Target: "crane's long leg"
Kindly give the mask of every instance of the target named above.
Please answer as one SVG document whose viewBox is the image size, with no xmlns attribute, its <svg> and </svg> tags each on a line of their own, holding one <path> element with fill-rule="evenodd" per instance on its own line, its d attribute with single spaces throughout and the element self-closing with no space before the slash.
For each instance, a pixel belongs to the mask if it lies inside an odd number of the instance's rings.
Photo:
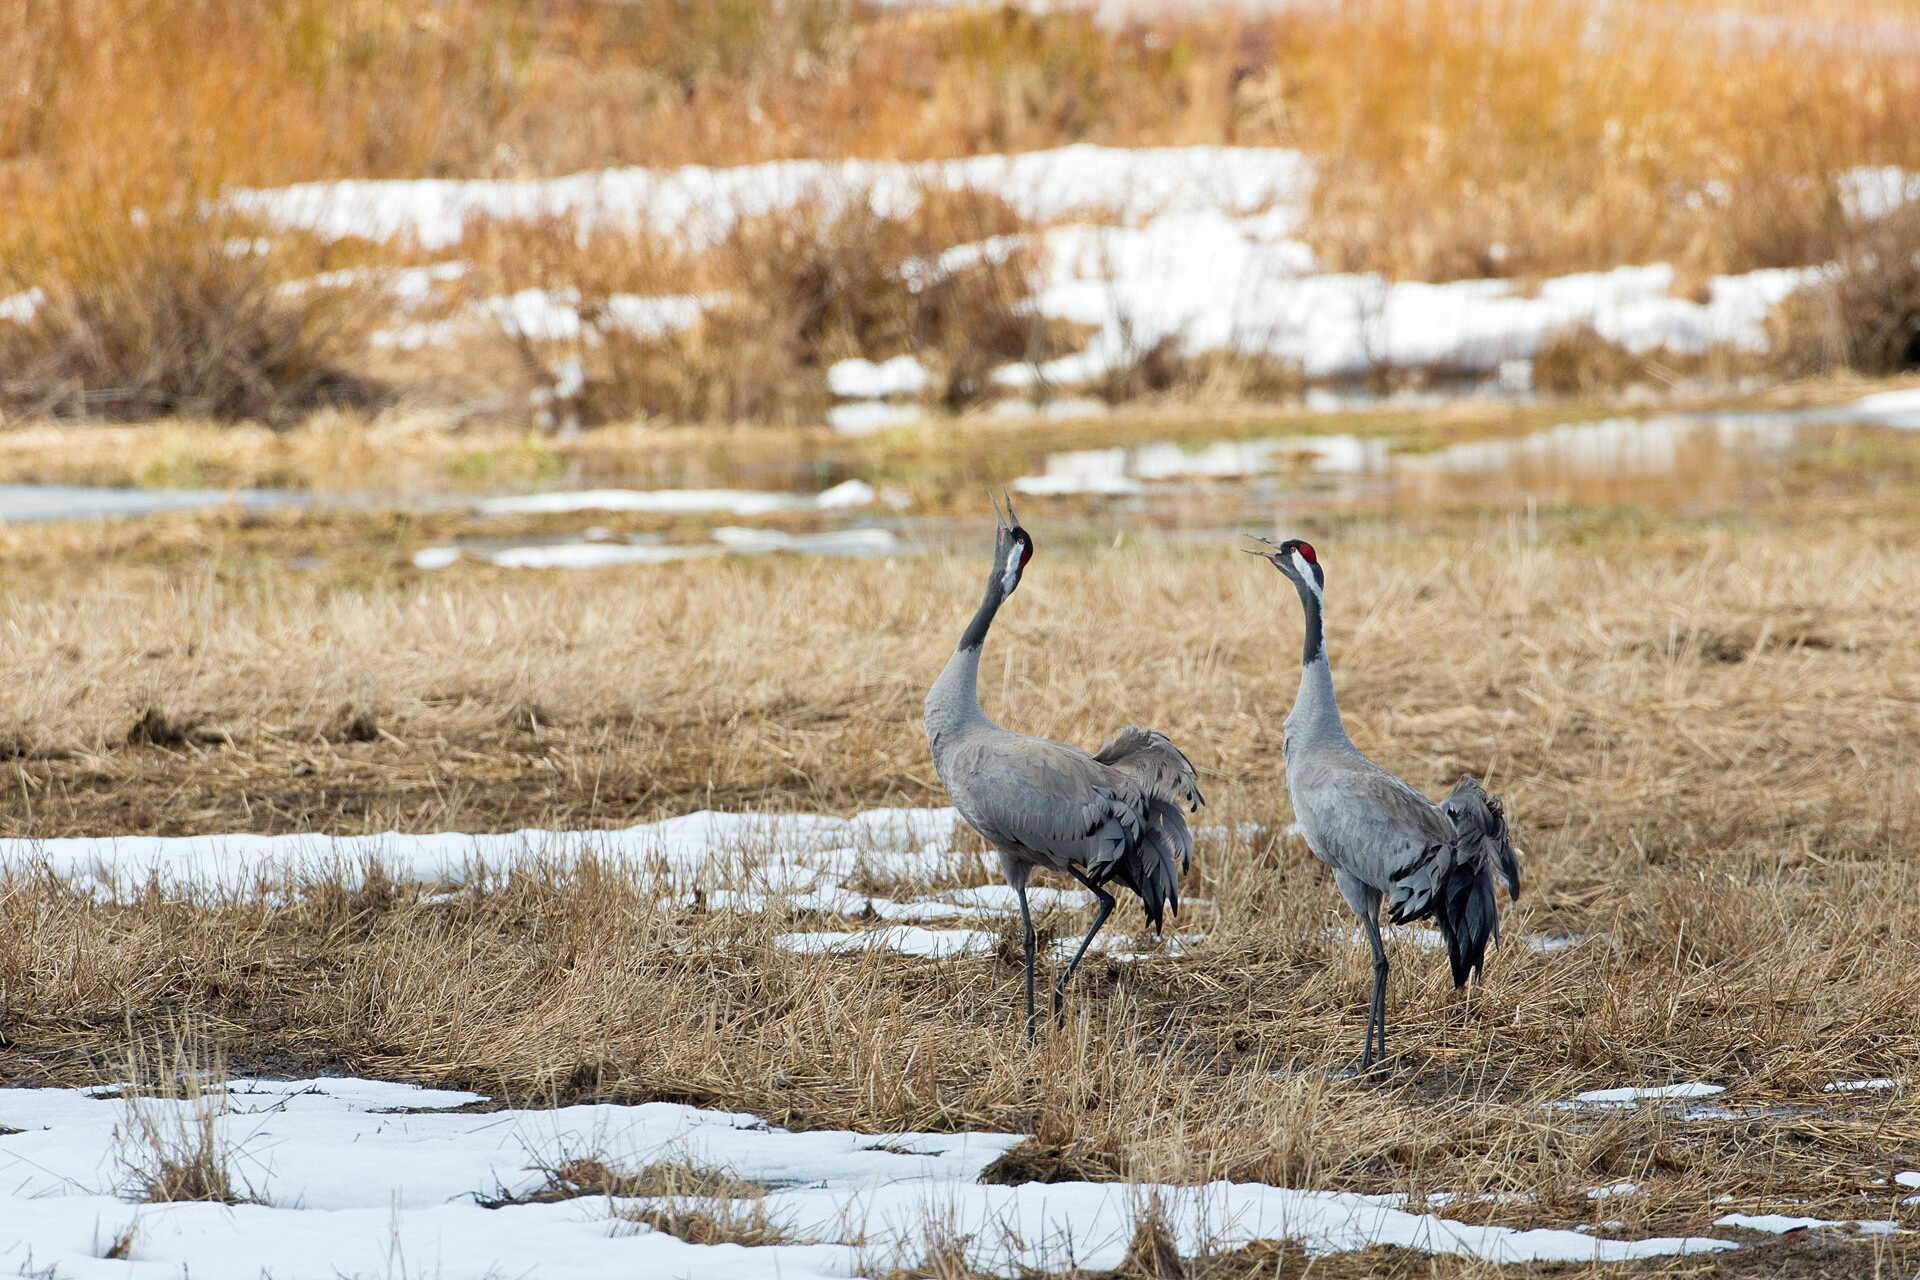
<svg viewBox="0 0 1920 1280">
<path fill-rule="evenodd" d="M 1389 967 L 1376 914 L 1369 913 L 1361 918 L 1374 956 L 1374 979 L 1367 1030 L 1367 1041 L 1361 1066 L 1363 1074 L 1374 1066 L 1374 1036 L 1376 1025 L 1378 1029 L 1379 1061 L 1383 1066 L 1386 1055 L 1386 987 Z"/>
<path fill-rule="evenodd" d="M 1035 955 L 1037 938 L 1030 914 L 1026 885 L 1023 876 L 1014 886 L 1017 894 L 1023 926 L 1027 1041 L 1030 1046 L 1037 1043 L 1037 1016 L 1035 1002 Z"/>
<path fill-rule="evenodd" d="M 1096 882 L 1085 875 L 1078 867 L 1069 865 L 1067 869 L 1071 875 L 1096 896 L 1099 905 L 1093 923 L 1055 986 L 1053 998 L 1053 1007 L 1056 1024 L 1064 1019 L 1064 992 L 1080 961 L 1116 906 L 1116 899 L 1103 888 L 1103 882 Z"/>
</svg>

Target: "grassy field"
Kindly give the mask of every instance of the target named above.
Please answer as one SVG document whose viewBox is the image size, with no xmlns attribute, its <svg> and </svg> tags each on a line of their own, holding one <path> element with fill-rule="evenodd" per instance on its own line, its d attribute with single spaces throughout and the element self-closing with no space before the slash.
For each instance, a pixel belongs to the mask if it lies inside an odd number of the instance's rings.
<svg viewBox="0 0 1920 1280">
<path fill-rule="evenodd" d="M 1644 1193 L 1607 1204 L 1627 1232 L 1695 1233 L 1731 1210 L 1914 1221 L 1887 1179 L 1920 1163 L 1920 1093 L 1823 1094 L 1832 1080 L 1903 1075 L 1920 1052 L 1913 741 L 1920 698 L 1915 458 L 1898 441 L 1833 443 L 1763 481 L 1665 507 L 1597 498 L 1532 512 L 1493 502 L 1323 512 L 1292 523 L 1322 550 L 1336 679 L 1355 741 L 1432 794 L 1472 769 L 1507 799 L 1528 880 L 1485 984 L 1458 998 L 1436 953 L 1399 942 L 1391 988 L 1396 1066 L 1385 1084 L 1350 1079 L 1370 970 L 1327 875 L 1286 827 L 1279 730 L 1297 679 L 1298 607 L 1278 576 L 1219 537 L 1193 545 L 1139 526 L 1126 538 L 1074 504 L 1022 503 L 1040 553 L 989 643 L 982 699 L 1003 724 L 1088 745 L 1133 720 L 1165 731 L 1193 755 L 1211 804 L 1181 928 L 1207 936 L 1188 956 L 1086 964 L 1065 1027 L 1032 1053 L 1018 1046 L 1017 937 L 1006 921 L 996 956 L 948 961 L 797 956 L 771 943 L 795 918 L 702 911 L 593 864 L 530 871 L 449 895 L 386 879 L 196 901 L 155 888 L 114 905 L 27 873 L 0 886 L 0 1080 L 86 1084 L 122 1073 L 128 1033 L 187 1025 L 234 1070 L 339 1070 L 474 1088 L 515 1101 L 671 1099 L 752 1111 L 784 1126 L 1019 1130 L 1037 1135 L 1008 1176 L 1263 1180 L 1292 1186 L 1459 1195 L 1449 1216 L 1522 1225 L 1592 1222 L 1588 1188 L 1632 1180 Z M 705 808 L 827 811 L 942 803 L 919 725 L 920 701 L 970 610 L 986 563 L 987 521 L 968 516 L 928 559 L 708 561 L 582 575 L 410 569 L 405 555 L 441 516 L 173 516 L 104 527 L 12 527 L 3 540 L 5 835 L 602 828 Z M 1877 1275 L 1912 1271 L 1908 1237 L 1810 1237 L 1632 1272 Z M 1724 1083 L 1726 1112 L 1693 1119 L 1652 1107 L 1599 1116 L 1544 1107 L 1586 1089 L 1688 1080 Z M 1371 1253 L 1313 1263 L 1308 1274 L 1482 1274 L 1481 1265 Z M 1307 1261 L 1280 1249 L 1219 1261 L 1217 1275 L 1297 1274 Z M 1043 919 L 1049 939 L 1079 931 L 1078 912 Z M 1528 946 L 1540 934 L 1579 939 L 1561 951 Z"/>
</svg>

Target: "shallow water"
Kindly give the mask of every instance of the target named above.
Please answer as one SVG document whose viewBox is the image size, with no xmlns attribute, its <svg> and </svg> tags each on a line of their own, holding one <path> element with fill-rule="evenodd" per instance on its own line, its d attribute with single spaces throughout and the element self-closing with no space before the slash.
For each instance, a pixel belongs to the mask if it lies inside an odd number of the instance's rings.
<svg viewBox="0 0 1920 1280">
<path fill-rule="evenodd" d="M 54 520 L 140 516 L 159 512 L 215 509 L 232 503 L 249 510 L 267 510 L 302 505 L 311 499 L 299 492 L 272 490 L 167 490 L 55 485 L 0 485 L 0 523 L 40 522 Z"/>
</svg>

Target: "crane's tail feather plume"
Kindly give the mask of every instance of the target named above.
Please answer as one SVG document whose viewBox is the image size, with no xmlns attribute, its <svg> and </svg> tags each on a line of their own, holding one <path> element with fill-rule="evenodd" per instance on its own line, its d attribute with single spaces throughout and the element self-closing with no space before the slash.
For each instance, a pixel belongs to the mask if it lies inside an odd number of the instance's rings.
<svg viewBox="0 0 1920 1280">
<path fill-rule="evenodd" d="M 1130 725 L 1108 741 L 1094 759 L 1129 777 L 1146 796 L 1140 839 L 1113 866 L 1112 877 L 1138 894 L 1148 923 L 1160 931 L 1166 908 L 1178 911 L 1178 876 L 1190 868 L 1194 842 L 1180 806 L 1196 811 L 1204 802 L 1191 761 L 1168 739 L 1157 732 Z"/>
<path fill-rule="evenodd" d="M 1157 799 L 1152 803 L 1163 813 L 1151 814 L 1138 847 L 1131 855 L 1113 864 L 1112 878 L 1139 896 L 1146 921 L 1157 933 L 1162 931 L 1165 911 L 1170 907 L 1177 915 L 1179 869 L 1182 849 L 1191 850 L 1191 839 L 1178 809 Z"/>
<path fill-rule="evenodd" d="M 1456 986 L 1462 986 L 1473 972 L 1483 971 L 1486 946 L 1499 938 L 1498 904 L 1495 894 L 1495 874 L 1514 899 L 1520 894 L 1520 873 L 1501 799 L 1488 793 L 1472 775 L 1463 775 L 1441 806 L 1454 829 L 1454 843 L 1431 845 L 1416 859 L 1393 873 L 1387 900 L 1390 921 L 1397 924 L 1432 916 L 1445 941 Z"/>
<path fill-rule="evenodd" d="M 1485 953 L 1489 941 L 1497 941 L 1499 936 L 1498 908 L 1492 871 L 1484 861 L 1476 864 L 1456 863 L 1444 886 L 1434 914 L 1436 923 L 1445 943 L 1456 988 L 1463 987 L 1471 973 L 1484 970 Z"/>
<path fill-rule="evenodd" d="M 1487 792 L 1474 775 L 1464 774 L 1441 805 L 1463 843 L 1477 843 L 1481 855 L 1489 861 L 1511 898 L 1517 900 L 1521 890 L 1520 870 L 1501 798 Z"/>
</svg>

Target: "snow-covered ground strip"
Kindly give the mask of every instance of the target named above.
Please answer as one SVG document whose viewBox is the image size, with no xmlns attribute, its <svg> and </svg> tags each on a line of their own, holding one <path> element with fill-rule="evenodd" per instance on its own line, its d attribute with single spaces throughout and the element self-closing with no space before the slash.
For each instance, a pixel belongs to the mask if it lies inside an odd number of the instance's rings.
<svg viewBox="0 0 1920 1280">
<path fill-rule="evenodd" d="M 1903 429 L 1920 430 L 1920 387 L 1870 395 L 1844 408 L 1843 415 L 1860 421 Z"/>
<path fill-rule="evenodd" d="M 611 489 L 547 492 L 491 498 L 479 503 L 479 511 L 488 515 L 566 513 L 588 511 L 640 512 L 677 515 L 718 513 L 749 516 L 808 510 L 843 510 L 868 506 L 876 500 L 875 490 L 863 481 L 849 480 L 814 495 L 752 490 L 660 489 L 651 490 Z"/>
<path fill-rule="evenodd" d="M 1212 211 L 1161 216 L 1138 226 L 1061 226 L 1044 232 L 1049 273 L 1032 305 L 1043 315 L 1097 328 L 1085 350 L 1036 366 L 1006 366 L 994 376 L 1005 387 L 1080 385 L 1128 363 L 1163 341 L 1193 353 L 1225 350 L 1295 363 L 1309 379 L 1355 377 L 1381 367 L 1492 372 L 1511 361 L 1530 359 L 1555 334 L 1584 326 L 1631 350 L 1695 353 L 1719 346 L 1765 351 L 1767 315 L 1776 304 L 1819 275 L 1819 269 L 1762 271 L 1712 279 L 1705 303 L 1673 295 L 1674 270 L 1662 263 L 1548 279 L 1530 294 L 1514 281 L 1392 282 L 1377 274 L 1323 273 L 1306 246 L 1293 238 L 1293 220 L 1271 213 L 1248 217 Z"/>
<path fill-rule="evenodd" d="M 775 942 L 784 949 L 804 954 L 839 954 L 887 952 L 933 959 L 944 959 L 989 954 L 997 943 L 997 935 L 980 930 L 960 929 L 937 929 L 911 925 L 895 925 L 875 930 L 799 932 L 780 935 Z"/>
<path fill-rule="evenodd" d="M 1823 269 L 1769 270 L 1713 279 L 1704 302 L 1673 295 L 1674 269 L 1658 262 L 1551 279 L 1530 292 L 1511 281 L 1391 282 L 1380 275 L 1325 273 L 1299 234 L 1313 178 L 1312 163 L 1287 148 L 1130 148 L 1078 147 L 935 162 L 793 161 L 732 168 L 625 169 L 548 179 L 347 181 L 232 193 L 233 204 L 278 225 L 378 240 L 405 236 L 432 250 L 456 243 L 469 219 L 578 218 L 582 227 L 648 228 L 697 248 L 725 234 L 740 217 L 787 208 L 805 199 L 865 200 L 882 213 L 907 212 L 928 188 L 997 193 L 1036 225 L 1044 278 L 1030 305 L 1037 313 L 1094 327 L 1086 350 L 1037 366 L 1005 365 L 995 379 L 1008 388 L 1085 385 L 1165 340 L 1192 352 L 1231 351 L 1294 362 L 1313 379 L 1350 377 L 1382 366 L 1488 372 L 1531 358 L 1553 334 L 1584 325 L 1634 351 L 1765 350 L 1767 313 Z M 531 290 L 483 306 L 500 322 L 528 336 L 571 340 L 582 333 L 577 297 Z M 828 378 L 835 395 L 864 401 L 919 393 L 927 371 L 901 356 L 882 365 L 853 360 L 833 367 Z M 1841 177 L 1847 201 L 1863 215 L 1877 216 L 1920 196 L 1920 177 L 1892 169 L 1863 169 Z M 610 321 L 652 333 L 688 326 L 713 298 L 617 298 Z M 950 249 L 924 267 L 932 275 L 1007 252 L 1024 238 L 1003 236 Z M 447 321 L 390 330 L 379 340 L 401 347 L 453 340 Z M 842 415 L 844 430 L 879 429 L 900 419 L 872 407 Z"/>
<path fill-rule="evenodd" d="M 1645 1101 L 1682 1101 L 1714 1096 L 1724 1092 L 1724 1086 L 1698 1082 L 1687 1082 L 1663 1086 L 1610 1088 L 1586 1091 L 1577 1095 L 1573 1101 L 1550 1104 L 1562 1108 L 1595 1107 L 1627 1107 Z"/>
<path fill-rule="evenodd" d="M 729 887 L 750 874 L 796 888 L 830 876 L 836 882 L 874 871 L 902 877 L 950 876 L 972 856 L 953 850 L 956 813 L 950 808 L 870 810 L 849 819 L 821 815 L 701 812 L 618 830 L 580 831 L 527 830 L 494 834 L 381 834 L 360 836 L 231 834 L 181 837 L 78 837 L 44 840 L 0 839 L 0 876 L 47 872 L 109 897 L 155 885 L 170 892 L 229 894 L 327 876 L 358 884 L 375 864 L 392 879 L 426 885 L 463 885 L 530 864 L 561 865 L 589 858 L 660 877 L 677 889 Z"/>
<path fill-rule="evenodd" d="M 956 849 L 957 812 L 950 808 L 871 810 L 846 819 L 821 815 L 701 812 L 624 829 L 593 831 L 526 830 L 502 834 L 235 835 L 0 840 L 0 876 L 50 873 L 110 900 L 156 886 L 169 893 L 231 895 L 257 888 L 276 889 L 322 878 L 358 885 L 377 867 L 389 879 L 444 891 L 494 880 L 518 866 L 565 866 L 589 858 L 622 869 L 677 902 L 700 901 L 707 910 L 751 916 L 776 911 L 875 921 L 875 929 L 794 931 L 779 937 L 783 948 L 808 952 L 887 951 L 942 958 L 986 953 L 998 928 L 1018 913 L 1017 895 L 999 879 L 998 856 Z M 1182 932 L 1207 899 L 1187 896 L 1163 938 L 1108 929 L 1093 948 L 1119 963 L 1190 955 L 1207 941 L 1203 933 Z M 1033 912 L 1081 912 L 1092 902 L 1082 890 L 1035 887 L 1028 891 Z M 1443 946 L 1436 930 L 1395 926 L 1386 932 L 1396 945 Z M 1534 951 L 1557 952 L 1580 940 L 1532 934 L 1509 940 Z M 1203 844 L 1228 839 L 1227 828 L 1212 824 L 1194 832 Z M 1581 1103 L 1605 1102 L 1603 1095 L 1581 1095 Z M 1349 942 L 1361 939 L 1358 929 L 1345 929 Z M 1705 1085 L 1674 1087 L 1718 1092 Z"/>
<path fill-rule="evenodd" d="M 1192 209 L 1252 212 L 1278 206 L 1297 209 L 1311 188 L 1312 167 L 1297 151 L 1263 148 L 1199 147 L 1131 149 L 1080 145 L 1008 156 L 991 154 L 945 161 L 800 160 L 734 167 L 687 166 L 676 170 L 618 169 L 543 179 L 460 180 L 420 179 L 322 182 L 230 193 L 231 205 L 279 227 L 309 230 L 332 239 L 355 237 L 383 242 L 405 236 L 430 251 L 453 245 L 473 219 L 538 221 L 571 216 L 582 231 L 647 229 L 698 246 L 720 240 L 739 219 L 789 208 L 806 201 L 866 201 L 883 216 L 910 213 L 927 190 L 974 190 L 998 194 L 1026 219 L 1040 224 L 1089 215 L 1129 220 Z"/>
<path fill-rule="evenodd" d="M 235 1180 L 262 1204 L 129 1204 L 127 1163 L 140 1157 L 117 1136 L 132 1106 L 161 1117 L 194 1104 L 99 1097 L 75 1090 L 0 1090 L 0 1123 L 21 1131 L 0 1137 L 0 1267 L 71 1278 L 191 1275 L 201 1280 L 427 1274 L 443 1277 L 595 1277 L 614 1274 L 793 1280 L 873 1274 L 917 1258 L 929 1237 L 962 1240 L 974 1266 L 1004 1276 L 1068 1261 L 1094 1271 L 1119 1265 L 1143 1205 L 1158 1202 L 1183 1253 L 1285 1237 L 1320 1255 L 1382 1244 L 1497 1261 L 1590 1262 L 1699 1253 L 1737 1246 L 1711 1237 L 1601 1240 L 1580 1232 L 1469 1225 L 1403 1209 L 1404 1198 L 1220 1183 L 1197 1187 L 1070 1183 L 982 1186 L 979 1173 L 1022 1135 L 785 1132 L 750 1116 L 663 1103 L 448 1115 L 476 1095 L 351 1079 L 234 1082 L 212 1105 Z M 692 1163 L 773 1188 L 759 1204 L 800 1244 L 698 1246 L 615 1217 L 605 1197 L 485 1208 L 477 1200 L 542 1186 L 541 1166 L 590 1155 L 625 1173 L 657 1163 Z M 103 1257 L 125 1239 L 125 1261 Z"/>
<path fill-rule="evenodd" d="M 596 569 L 638 564 L 655 564 L 713 555 L 753 555 L 779 552 L 830 557 L 862 557 L 901 554 L 907 547 L 891 531 L 877 527 L 793 534 L 778 530 L 725 527 L 714 529 L 711 543 L 673 543 L 642 539 L 623 541 L 591 538 L 510 546 L 438 546 L 421 549 L 412 558 L 413 567 L 423 570 L 444 569 L 466 556 L 498 567 L 522 569 Z"/>
</svg>

